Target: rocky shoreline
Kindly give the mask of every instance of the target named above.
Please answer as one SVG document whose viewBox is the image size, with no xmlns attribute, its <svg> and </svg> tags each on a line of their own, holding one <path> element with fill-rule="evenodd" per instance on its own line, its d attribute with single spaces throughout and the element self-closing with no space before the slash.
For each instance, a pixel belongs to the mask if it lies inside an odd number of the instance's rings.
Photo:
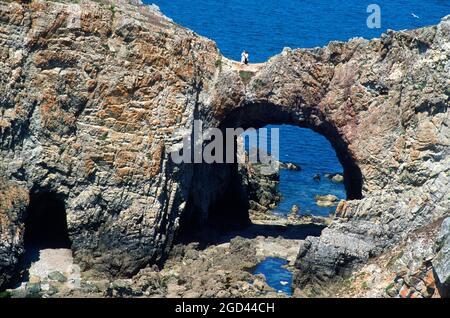
<svg viewBox="0 0 450 318">
<path fill-rule="evenodd" d="M 290 241 L 280 238 L 269 238 L 260 236 L 253 239 L 235 238 L 226 243 L 211 245 L 202 250 L 197 243 L 174 246 L 164 268 L 150 267 L 143 269 L 130 279 L 101 279 L 97 276 L 90 276 L 84 273 L 75 280 L 58 272 L 52 272 L 46 277 L 40 277 L 32 276 L 22 287 L 7 291 L 9 297 L 38 297 L 48 298 L 75 297 L 79 298 L 118 297 L 134 298 L 147 297 L 174 298 L 220 297 L 288 297 L 268 286 L 263 275 L 251 275 L 252 269 L 267 256 L 280 257 L 287 259 L 292 270 L 296 258 L 298 241 Z"/>
<path fill-rule="evenodd" d="M 450 217 L 444 220 L 440 220 L 426 227 L 411 234 L 405 242 L 394 247 L 390 250 L 373 259 L 347 277 L 327 286 L 322 289 L 296 290 L 296 295 L 301 297 L 317 295 L 331 297 L 354 298 L 386 298 L 390 297 L 401 298 L 432 298 L 449 297 L 450 285 L 450 272 L 449 255 Z"/>
</svg>

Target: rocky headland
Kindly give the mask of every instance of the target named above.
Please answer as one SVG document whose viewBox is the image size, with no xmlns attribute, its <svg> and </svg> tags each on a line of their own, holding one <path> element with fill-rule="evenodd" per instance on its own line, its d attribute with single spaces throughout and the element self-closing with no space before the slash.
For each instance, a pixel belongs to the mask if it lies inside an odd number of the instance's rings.
<svg viewBox="0 0 450 318">
<path fill-rule="evenodd" d="M 215 43 L 178 25 L 160 13 L 158 9 L 133 0 L 72 1 L 0 1 L 0 290 L 7 288 L 14 279 L 20 259 L 24 252 L 24 233 L 30 206 L 40 195 L 51 195 L 64 205 L 74 261 L 85 276 L 108 281 L 124 280 L 126 286 L 106 287 L 107 295 L 120 296 L 137 289 L 139 295 L 217 296 L 266 295 L 265 282 L 248 285 L 248 268 L 257 261 L 256 253 L 249 252 L 252 243 L 234 242 L 224 247 L 214 246 L 199 258 L 187 256 L 193 267 L 207 268 L 207 279 L 233 288 L 214 289 L 202 287 L 203 282 L 184 277 L 183 255 L 194 255 L 197 248 L 182 246 L 178 257 L 173 247 L 178 233 L 200 231 L 211 224 L 230 226 L 249 224 L 249 202 L 246 184 L 238 164 L 174 164 L 167 151 L 181 140 L 175 133 L 180 129 L 192 129 L 194 119 L 202 119 L 206 128 L 261 127 L 268 124 L 289 124 L 310 128 L 329 139 L 344 169 L 344 182 L 349 198 L 339 203 L 330 224 L 319 234 L 298 240 L 295 268 L 297 294 L 312 296 L 324 294 L 336 285 L 334 295 L 346 295 L 338 288 L 344 284 L 371 286 L 359 273 L 376 273 L 386 259 L 395 274 L 382 273 L 373 284 L 374 296 L 427 297 L 448 295 L 449 279 L 448 217 L 450 212 L 450 119 L 448 115 L 450 78 L 450 17 L 446 17 L 437 25 L 409 31 L 390 31 L 371 41 L 360 38 L 312 49 L 287 49 L 265 63 L 245 67 L 222 56 Z M 224 268 L 209 264 L 216 258 L 224 258 L 224 252 L 234 256 L 219 262 Z M 179 272 L 167 281 L 158 271 L 171 271 Z M 227 271 L 242 273 L 229 279 Z"/>
</svg>

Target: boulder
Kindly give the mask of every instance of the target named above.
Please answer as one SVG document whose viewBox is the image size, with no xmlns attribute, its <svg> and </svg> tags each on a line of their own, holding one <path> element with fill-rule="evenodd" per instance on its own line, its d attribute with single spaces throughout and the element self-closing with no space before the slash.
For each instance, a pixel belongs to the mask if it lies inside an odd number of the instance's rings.
<svg viewBox="0 0 450 318">
<path fill-rule="evenodd" d="M 291 209 L 291 214 L 296 215 L 297 215 L 300 210 L 300 209 L 297 205 L 293 205 L 293 207 Z"/>
<path fill-rule="evenodd" d="M 48 274 L 48 279 L 51 280 L 56 281 L 61 283 L 66 282 L 67 282 L 67 277 L 64 276 L 61 272 L 57 271 L 54 271 Z"/>
<path fill-rule="evenodd" d="M 301 171 L 301 166 L 293 163 L 280 163 L 280 168 L 294 171 Z"/>
<path fill-rule="evenodd" d="M 319 195 L 315 196 L 316 204 L 319 206 L 324 207 L 328 207 L 337 205 L 339 199 L 337 196 L 329 194 L 330 195 Z"/>
<path fill-rule="evenodd" d="M 335 183 L 343 183 L 344 181 L 344 177 L 342 175 L 338 174 L 335 175 L 331 177 L 331 181 Z"/>
</svg>

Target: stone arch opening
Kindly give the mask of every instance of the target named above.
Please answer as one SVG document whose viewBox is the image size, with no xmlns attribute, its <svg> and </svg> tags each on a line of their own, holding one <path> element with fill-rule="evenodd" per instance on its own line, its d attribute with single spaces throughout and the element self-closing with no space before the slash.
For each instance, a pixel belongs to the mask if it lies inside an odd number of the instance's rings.
<svg viewBox="0 0 450 318">
<path fill-rule="evenodd" d="M 342 137 L 335 125 L 327 119 L 318 109 L 310 107 L 295 109 L 269 103 L 253 103 L 238 108 L 232 111 L 221 123 L 221 127 L 226 128 L 236 128 L 241 127 L 244 129 L 253 128 L 258 129 L 270 124 L 277 125 L 287 125 L 298 126 L 304 128 L 308 128 L 324 136 L 331 144 L 344 170 L 344 183 L 348 200 L 357 200 L 362 198 L 362 192 L 363 180 L 361 171 L 349 151 L 347 142 Z"/>
<path fill-rule="evenodd" d="M 27 211 L 25 223 L 24 244 L 26 250 L 36 250 L 48 248 L 71 248 L 71 243 L 68 233 L 65 204 L 63 199 L 55 193 L 51 192 L 45 192 L 43 193 L 35 193 L 30 196 L 30 203 Z"/>
<path fill-rule="evenodd" d="M 180 219 L 180 231 L 181 237 L 189 236 L 194 232 L 202 231 L 205 227 L 210 228 L 218 227 L 226 230 L 248 226 L 251 222 L 249 216 L 249 201 L 237 163 L 209 164 L 193 164 L 193 182 L 185 212 Z M 241 128 L 245 129 L 252 128 L 258 129 L 268 125 L 291 125 L 310 129 L 324 136 L 332 145 L 343 168 L 344 174 L 344 183 L 348 200 L 362 199 L 362 173 L 349 151 L 348 145 L 339 132 L 335 125 L 330 121 L 315 107 L 296 108 L 283 106 L 270 103 L 250 103 L 234 109 L 221 119 L 218 126 L 223 132 L 227 128 Z"/>
</svg>

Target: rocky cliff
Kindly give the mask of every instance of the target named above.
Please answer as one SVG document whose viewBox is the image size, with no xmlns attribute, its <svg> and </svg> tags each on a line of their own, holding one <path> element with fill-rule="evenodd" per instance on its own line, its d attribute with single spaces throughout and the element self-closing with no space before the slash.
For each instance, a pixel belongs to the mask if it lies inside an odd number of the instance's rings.
<svg viewBox="0 0 450 318">
<path fill-rule="evenodd" d="M 93 270 L 114 275 L 130 275 L 149 262 L 156 262 L 169 248 L 189 194 L 189 184 L 192 179 L 192 170 L 170 166 L 164 149 L 171 143 L 172 133 L 177 127 L 189 126 L 199 104 L 199 94 L 207 89 L 216 69 L 214 64 L 219 54 L 214 43 L 178 26 L 165 17 L 154 7 L 130 4 L 125 1 L 65 3 L 38 1 L 27 3 L 0 1 L 0 8 L 0 111 L 1 173 L 8 182 L 4 187 L 15 190 L 3 191 L 1 201 L 8 200 L 9 204 L 2 204 L 0 230 L 2 237 L 0 245 L 1 285 L 24 249 L 22 234 L 28 194 L 53 193 L 65 202 L 69 232 L 76 258 L 85 270 Z M 10 196 L 20 194 L 18 200 Z"/>
<path fill-rule="evenodd" d="M 345 43 L 333 41 L 325 48 L 285 50 L 265 63 L 245 68 L 223 57 L 213 42 L 175 24 L 153 7 L 123 0 L 71 3 L 36 0 L 22 3 L 1 0 L 0 5 L 0 173 L 2 178 L 0 194 L 0 286 L 10 280 L 23 249 L 23 233 L 29 197 L 51 192 L 64 202 L 70 239 L 76 260 L 84 270 L 115 276 L 130 276 L 147 264 L 162 262 L 180 228 L 199 229 L 212 219 L 247 220 L 248 204 L 236 164 L 173 164 L 166 150 L 179 141 L 173 133 L 180 128 L 192 129 L 193 119 L 202 119 L 206 127 L 259 127 L 269 124 L 291 124 L 313 129 L 330 140 L 343 166 L 348 199 L 339 205 L 334 220 L 321 236 L 308 238 L 301 246 L 297 266 L 301 272 L 296 281 L 299 286 L 322 282 L 347 273 L 354 267 L 406 238 L 408 234 L 449 214 L 450 208 L 449 172 L 450 164 L 449 148 L 450 18 L 444 18 L 439 25 L 411 31 L 390 32 L 375 40 L 353 39 Z"/>
</svg>

